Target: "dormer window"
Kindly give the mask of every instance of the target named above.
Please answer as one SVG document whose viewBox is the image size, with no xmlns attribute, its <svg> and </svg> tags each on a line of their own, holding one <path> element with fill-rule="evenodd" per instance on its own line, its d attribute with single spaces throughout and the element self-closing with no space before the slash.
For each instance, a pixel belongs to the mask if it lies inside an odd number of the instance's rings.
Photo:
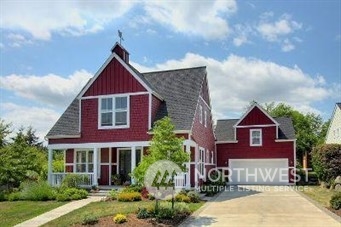
<svg viewBox="0 0 341 227">
<path fill-rule="evenodd" d="M 116 97 L 108 97 L 100 98 L 99 101 L 100 105 L 99 110 L 99 128 L 122 128 L 129 127 L 129 101 L 128 96 L 118 96 Z"/>
<path fill-rule="evenodd" d="M 202 125 L 203 121 L 203 108 L 201 104 L 199 107 L 199 121 Z"/>
<path fill-rule="evenodd" d="M 250 132 L 250 146 L 262 146 L 262 130 L 260 129 L 251 129 Z"/>
</svg>

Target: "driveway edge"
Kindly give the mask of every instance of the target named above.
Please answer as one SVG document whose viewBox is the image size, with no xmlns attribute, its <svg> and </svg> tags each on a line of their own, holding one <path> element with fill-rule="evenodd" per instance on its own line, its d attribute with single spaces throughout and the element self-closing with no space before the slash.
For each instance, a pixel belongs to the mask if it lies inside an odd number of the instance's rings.
<svg viewBox="0 0 341 227">
<path fill-rule="evenodd" d="M 303 193 L 304 192 L 299 191 L 295 191 L 296 193 L 300 195 L 322 211 L 327 214 L 331 217 L 337 221 L 341 223 L 341 217 L 332 212 L 323 206 L 319 203 Z"/>
</svg>

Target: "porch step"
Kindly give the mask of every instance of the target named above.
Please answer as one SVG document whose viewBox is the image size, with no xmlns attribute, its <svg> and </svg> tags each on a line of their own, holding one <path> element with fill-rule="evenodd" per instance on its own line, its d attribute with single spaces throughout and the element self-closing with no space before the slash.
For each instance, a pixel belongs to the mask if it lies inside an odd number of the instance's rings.
<svg viewBox="0 0 341 227">
<path fill-rule="evenodd" d="M 99 191 L 95 192 L 90 192 L 89 194 L 90 196 L 94 196 L 105 197 L 109 195 L 110 190 L 106 190 L 100 189 Z"/>
</svg>

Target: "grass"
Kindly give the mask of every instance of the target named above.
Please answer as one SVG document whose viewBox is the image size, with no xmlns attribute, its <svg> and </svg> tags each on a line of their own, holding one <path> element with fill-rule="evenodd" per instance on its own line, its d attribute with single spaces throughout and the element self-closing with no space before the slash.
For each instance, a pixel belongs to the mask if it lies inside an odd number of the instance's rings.
<svg viewBox="0 0 341 227">
<path fill-rule="evenodd" d="M 330 206 L 329 202 L 334 192 L 331 190 L 317 186 L 304 186 L 308 188 L 302 192 L 325 207 L 329 207 Z"/>
<path fill-rule="evenodd" d="M 65 202 L 47 201 L 23 201 L 9 202 L 0 202 L 0 218 L 1 226 L 12 226 L 35 217 L 41 214 L 58 207 L 65 204 Z"/>
<path fill-rule="evenodd" d="M 91 203 L 86 206 L 79 209 L 71 212 L 42 226 L 69 226 L 73 224 L 80 223 L 85 215 L 90 214 L 99 217 L 103 217 L 117 214 L 118 213 L 127 214 L 137 212 L 138 208 L 147 207 L 155 204 L 155 201 L 149 201 L 127 202 L 109 201 L 105 202 L 95 202 Z M 188 204 L 192 212 L 193 212 L 202 206 L 204 202 L 194 203 Z"/>
</svg>

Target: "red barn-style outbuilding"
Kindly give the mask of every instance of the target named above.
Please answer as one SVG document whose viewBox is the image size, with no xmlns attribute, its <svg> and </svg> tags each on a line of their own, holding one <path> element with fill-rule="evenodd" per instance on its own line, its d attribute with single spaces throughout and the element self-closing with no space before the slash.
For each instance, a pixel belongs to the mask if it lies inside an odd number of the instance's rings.
<svg viewBox="0 0 341 227">
<path fill-rule="evenodd" d="M 273 118 L 261 107 L 257 104 L 253 104 L 250 108 L 240 119 L 218 120 L 215 132 L 217 139 L 216 143 L 217 157 L 217 164 L 218 168 L 228 168 L 229 184 L 277 184 L 284 185 L 293 184 L 295 179 L 296 153 L 296 143 L 294 129 L 291 119 L 286 117 Z"/>
</svg>

